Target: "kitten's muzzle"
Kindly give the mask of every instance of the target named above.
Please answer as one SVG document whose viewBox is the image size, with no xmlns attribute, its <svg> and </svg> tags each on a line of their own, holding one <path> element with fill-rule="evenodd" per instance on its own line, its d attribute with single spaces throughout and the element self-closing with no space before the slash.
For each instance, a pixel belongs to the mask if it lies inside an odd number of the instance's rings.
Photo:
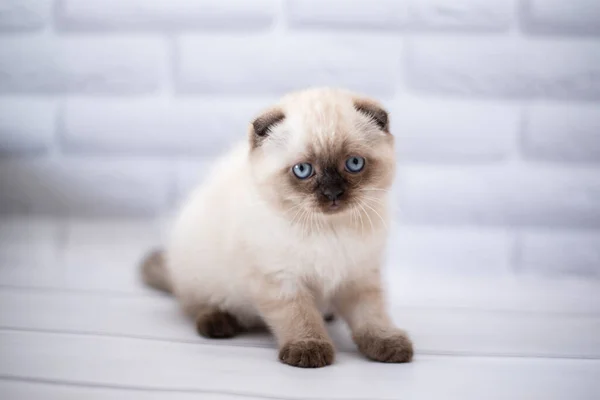
<svg viewBox="0 0 600 400">
<path fill-rule="evenodd" d="M 338 200 L 344 195 L 345 191 L 342 187 L 334 187 L 330 188 L 326 188 L 321 191 L 321 194 L 329 200 L 335 203 Z"/>
<path fill-rule="evenodd" d="M 325 212 L 336 212 L 342 209 L 343 197 L 345 193 L 345 189 L 342 187 L 335 187 L 331 188 L 326 188 L 321 191 L 321 203 L 323 208 Z"/>
<path fill-rule="evenodd" d="M 318 190 L 323 199 L 334 203 L 341 199 L 344 195 L 346 190 L 346 181 L 340 174 L 335 167 L 324 168 L 323 173 L 319 181 Z"/>
</svg>

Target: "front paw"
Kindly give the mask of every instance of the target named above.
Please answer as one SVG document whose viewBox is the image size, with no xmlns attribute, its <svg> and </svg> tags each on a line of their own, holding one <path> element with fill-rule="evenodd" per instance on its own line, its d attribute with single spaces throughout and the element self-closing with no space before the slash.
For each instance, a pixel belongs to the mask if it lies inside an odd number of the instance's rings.
<svg viewBox="0 0 600 400">
<path fill-rule="evenodd" d="M 401 331 L 397 331 L 390 334 L 376 333 L 368 333 L 358 334 L 354 336 L 354 340 L 357 345 L 360 352 L 372 360 L 389 363 L 403 363 L 410 362 L 413 357 L 413 348 L 412 343 L 406 334 Z"/>
<path fill-rule="evenodd" d="M 334 349 L 331 343 L 323 340 L 310 339 L 306 340 L 295 341 L 286 343 L 280 350 L 279 354 L 279 358 L 282 362 L 293 366 L 305 368 L 314 368 L 323 367 L 332 364 L 334 357 Z"/>
</svg>

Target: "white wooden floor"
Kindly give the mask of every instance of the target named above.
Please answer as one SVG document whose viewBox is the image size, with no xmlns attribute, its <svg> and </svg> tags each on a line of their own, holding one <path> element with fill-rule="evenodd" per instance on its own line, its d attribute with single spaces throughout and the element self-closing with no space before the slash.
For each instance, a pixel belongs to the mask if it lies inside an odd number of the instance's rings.
<svg viewBox="0 0 600 400">
<path fill-rule="evenodd" d="M 474 399 L 600 399 L 600 284 L 589 280 L 543 280 L 530 277 L 482 276 L 475 278 L 418 275 L 405 268 L 391 267 L 388 276 L 395 320 L 411 333 L 417 349 L 415 361 L 407 365 L 388 365 L 369 362 L 357 354 L 342 323 L 330 327 L 339 350 L 335 365 L 317 370 L 296 369 L 278 363 L 273 341 L 266 335 L 255 334 L 226 341 L 209 341 L 196 336 L 192 324 L 181 316 L 174 300 L 141 287 L 134 267 L 142 252 L 159 241 L 159 223 L 140 221 L 94 221 L 3 218 L 0 222 L 0 399 L 212 399 L 225 400 L 248 399 Z"/>
</svg>

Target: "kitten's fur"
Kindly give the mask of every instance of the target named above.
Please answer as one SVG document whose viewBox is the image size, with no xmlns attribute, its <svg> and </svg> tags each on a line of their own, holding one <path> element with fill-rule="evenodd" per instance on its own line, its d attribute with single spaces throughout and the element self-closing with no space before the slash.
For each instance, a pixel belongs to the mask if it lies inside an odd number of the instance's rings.
<svg viewBox="0 0 600 400">
<path fill-rule="evenodd" d="M 146 282 L 154 287 L 174 293 L 185 311 L 196 320 L 199 333 L 208 337 L 231 337 L 244 329 L 266 323 L 276 337 L 280 348 L 279 357 L 284 363 L 302 367 L 320 367 L 333 363 L 334 349 L 325 327 L 322 315 L 331 307 L 349 324 L 355 342 L 362 353 L 372 359 L 385 362 L 409 362 L 413 354 L 412 345 L 405 333 L 394 326 L 385 308 L 380 273 L 388 226 L 388 191 L 394 178 L 395 162 L 392 136 L 389 132 L 388 116 L 379 103 L 342 90 L 328 89 L 311 89 L 285 96 L 279 104 L 260 115 L 250 126 L 249 139 L 220 160 L 201 187 L 194 193 L 180 212 L 165 253 L 157 252 L 148 257 L 143 264 L 143 275 Z M 314 167 L 315 175 L 305 180 L 298 179 L 292 172 L 293 165 L 309 161 Z M 345 171 L 345 159 L 356 154 L 366 160 L 364 169 L 357 174 Z M 323 194 L 332 186 L 345 191 L 331 208 L 332 200 Z"/>
</svg>

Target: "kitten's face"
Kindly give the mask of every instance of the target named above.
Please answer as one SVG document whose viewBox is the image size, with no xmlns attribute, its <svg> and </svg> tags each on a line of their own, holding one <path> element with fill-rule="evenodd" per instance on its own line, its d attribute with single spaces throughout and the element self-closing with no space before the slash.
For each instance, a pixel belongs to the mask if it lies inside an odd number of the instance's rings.
<svg viewBox="0 0 600 400">
<path fill-rule="evenodd" d="M 253 146 L 253 172 L 260 190 L 266 199 L 279 208 L 294 222 L 310 216 L 359 216 L 363 211 L 380 209 L 383 205 L 383 200 L 393 180 L 395 168 L 393 138 L 388 131 L 387 113 L 377 104 L 340 91 L 321 89 L 302 92 L 285 98 L 280 106 L 271 110 L 255 121 L 251 135 L 251 142 Z"/>
<path fill-rule="evenodd" d="M 336 143 L 331 143 L 329 147 L 311 146 L 311 150 L 298 156 L 293 165 L 286 165 L 282 168 L 280 179 L 275 181 L 280 190 L 279 201 L 306 209 L 325 214 L 332 214 L 342 212 L 352 207 L 372 207 L 375 200 L 381 197 L 379 192 L 383 192 L 388 189 L 390 182 L 385 179 L 390 177 L 389 173 L 393 166 L 386 166 L 384 160 L 362 143 L 358 141 L 353 143 L 348 140 L 341 139 Z"/>
</svg>

